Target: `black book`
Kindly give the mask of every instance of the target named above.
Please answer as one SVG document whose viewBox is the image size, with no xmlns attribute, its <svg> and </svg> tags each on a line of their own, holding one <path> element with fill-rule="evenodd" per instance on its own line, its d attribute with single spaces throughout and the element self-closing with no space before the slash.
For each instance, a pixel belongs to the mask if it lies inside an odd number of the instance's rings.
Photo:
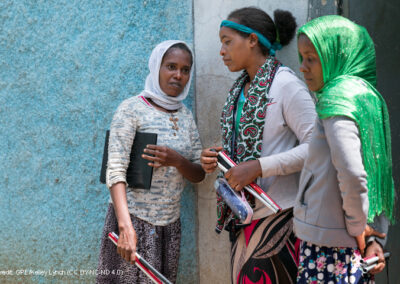
<svg viewBox="0 0 400 284">
<path fill-rule="evenodd" d="M 126 179 L 129 187 L 135 188 L 150 189 L 152 179 L 153 167 L 149 166 L 148 163 L 149 161 L 142 158 L 143 151 L 146 147 L 146 145 L 150 144 L 157 145 L 157 133 L 151 133 L 139 132 L 137 131 L 135 135 L 134 141 L 132 147 L 130 157 L 130 162 L 126 174 Z M 109 133 L 111 132 L 107 129 L 105 140 L 101 171 L 100 176 L 100 183 L 106 183 L 106 174 L 108 158 L 108 151 Z"/>
</svg>

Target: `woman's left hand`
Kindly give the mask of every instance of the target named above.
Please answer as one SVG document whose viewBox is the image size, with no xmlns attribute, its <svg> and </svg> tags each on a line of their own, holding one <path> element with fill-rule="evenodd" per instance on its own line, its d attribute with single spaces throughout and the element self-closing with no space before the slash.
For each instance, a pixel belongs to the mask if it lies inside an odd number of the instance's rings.
<svg viewBox="0 0 400 284">
<path fill-rule="evenodd" d="M 225 177 L 230 185 L 234 190 L 239 191 L 243 189 L 243 187 L 251 183 L 258 177 L 262 175 L 262 172 L 260 162 L 257 160 L 252 160 L 250 161 L 243 162 L 236 166 L 230 169 L 225 173 Z"/>
<path fill-rule="evenodd" d="M 150 166 L 157 168 L 164 166 L 171 166 L 178 167 L 182 158 L 182 156 L 175 151 L 165 146 L 155 145 L 150 145 L 147 145 L 143 152 L 147 154 L 142 154 L 142 158 L 151 161 L 147 164 Z M 154 156 L 149 156 L 149 155 L 153 155 Z"/>
<path fill-rule="evenodd" d="M 378 232 L 368 225 L 366 225 L 366 227 L 362 233 L 362 234 L 359 235 L 355 237 L 357 244 L 358 247 L 363 257 L 364 255 L 364 253 L 366 245 L 365 241 L 367 237 L 372 236 L 374 236 L 380 238 L 385 238 L 386 236 L 386 234 Z"/>
</svg>

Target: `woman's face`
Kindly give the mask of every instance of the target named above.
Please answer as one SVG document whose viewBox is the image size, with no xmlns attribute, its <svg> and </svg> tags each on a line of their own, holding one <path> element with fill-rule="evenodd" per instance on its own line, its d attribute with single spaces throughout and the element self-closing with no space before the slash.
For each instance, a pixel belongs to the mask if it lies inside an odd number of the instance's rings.
<svg viewBox="0 0 400 284">
<path fill-rule="evenodd" d="M 231 28 L 225 27 L 221 27 L 219 33 L 221 44 L 220 54 L 225 64 L 231 72 L 236 72 L 244 69 L 247 67 L 248 61 L 247 59 L 250 54 L 249 43 L 249 38 L 244 38 Z"/>
<path fill-rule="evenodd" d="M 191 69 L 192 61 L 191 55 L 186 51 L 178 48 L 172 48 L 166 52 L 162 61 L 160 68 L 159 77 L 159 81 L 160 87 L 165 94 L 175 97 L 181 94 L 184 89 L 190 78 L 190 73 Z"/>
<path fill-rule="evenodd" d="M 298 50 L 302 58 L 302 63 L 300 67 L 300 72 L 302 72 L 306 83 L 309 89 L 314 92 L 320 90 L 324 85 L 322 67 L 320 59 L 318 54 L 314 46 L 308 37 L 304 34 L 300 34 L 298 38 Z"/>
</svg>

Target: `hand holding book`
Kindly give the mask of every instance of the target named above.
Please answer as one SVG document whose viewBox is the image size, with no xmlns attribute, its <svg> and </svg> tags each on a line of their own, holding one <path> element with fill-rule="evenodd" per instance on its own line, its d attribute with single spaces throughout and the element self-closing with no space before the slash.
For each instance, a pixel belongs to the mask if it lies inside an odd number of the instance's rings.
<svg viewBox="0 0 400 284">
<path fill-rule="evenodd" d="M 181 162 L 180 162 L 183 157 L 174 150 L 168 147 L 164 146 L 154 145 L 150 144 L 145 146 L 147 147 L 143 150 L 145 154 L 142 154 L 142 158 L 143 158 L 149 161 L 151 161 L 147 164 L 152 167 L 157 168 L 164 166 L 169 166 L 178 167 Z"/>
<path fill-rule="evenodd" d="M 153 168 L 147 165 L 147 161 L 142 158 L 142 154 L 147 144 L 157 144 L 157 134 L 153 133 L 148 133 L 136 131 L 135 138 L 133 143 L 130 155 L 130 161 L 129 166 L 126 172 L 126 180 L 130 187 L 148 189 L 150 189 L 152 180 Z M 100 183 L 106 183 L 106 175 L 108 160 L 108 146 L 109 142 L 110 130 L 106 131 L 105 141 L 100 178 Z"/>
</svg>

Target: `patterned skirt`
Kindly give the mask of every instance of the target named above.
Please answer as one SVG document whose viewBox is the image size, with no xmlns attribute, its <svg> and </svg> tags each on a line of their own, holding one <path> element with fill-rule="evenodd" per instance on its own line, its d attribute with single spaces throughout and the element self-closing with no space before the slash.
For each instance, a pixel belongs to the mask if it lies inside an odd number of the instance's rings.
<svg viewBox="0 0 400 284">
<path fill-rule="evenodd" d="M 232 283 L 244 284 L 253 283 L 272 283 L 276 284 L 281 283 L 288 284 L 295 283 L 297 273 L 298 257 L 300 242 L 295 236 L 293 232 L 293 222 L 292 224 L 293 212 L 291 208 L 277 214 L 253 221 L 250 225 L 241 230 L 238 234 L 232 245 L 231 256 L 231 275 Z"/>
<path fill-rule="evenodd" d="M 374 282 L 370 275 L 363 275 L 360 263 L 361 255 L 358 249 L 339 247 L 330 247 L 320 246 L 307 242 L 302 242 L 300 252 L 300 262 L 298 272 L 297 283 L 310 283 L 315 284 L 320 283 L 331 284 L 336 283 L 345 284 L 349 283 L 353 284 L 355 283 L 359 284 L 374 283 Z"/>
<path fill-rule="evenodd" d="M 172 282 L 175 283 L 177 275 L 180 248 L 181 230 L 180 219 L 166 226 L 155 226 L 131 215 L 132 223 L 137 235 L 137 252 L 156 269 Z M 126 261 L 117 253 L 117 248 L 108 238 L 108 233 L 113 231 L 119 235 L 118 225 L 113 206 L 114 205 L 110 204 L 108 210 L 102 235 L 100 252 L 96 283 L 127 283 L 154 284 L 140 269 Z"/>
</svg>

